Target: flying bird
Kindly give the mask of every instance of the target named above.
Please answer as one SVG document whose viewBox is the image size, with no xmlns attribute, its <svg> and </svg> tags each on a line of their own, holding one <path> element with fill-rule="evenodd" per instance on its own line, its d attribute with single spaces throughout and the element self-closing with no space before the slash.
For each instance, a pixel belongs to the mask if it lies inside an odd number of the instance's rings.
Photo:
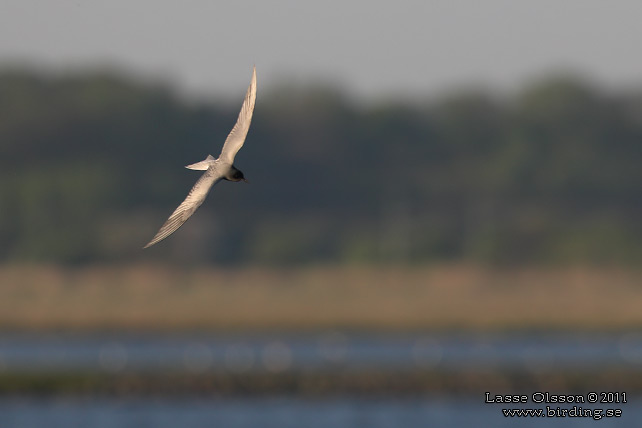
<svg viewBox="0 0 642 428">
<path fill-rule="evenodd" d="M 256 99 L 256 70 L 254 66 L 251 82 L 249 86 L 236 123 L 232 130 L 229 134 L 217 159 L 209 154 L 205 160 L 186 166 L 188 169 L 205 171 L 190 191 L 185 199 L 172 214 L 149 243 L 143 248 L 147 248 L 166 238 L 173 233 L 184 224 L 204 201 L 211 188 L 221 180 L 226 180 L 236 182 L 242 181 L 247 182 L 243 173 L 234 166 L 233 162 L 238 151 L 243 145 L 250 126 Z"/>
</svg>

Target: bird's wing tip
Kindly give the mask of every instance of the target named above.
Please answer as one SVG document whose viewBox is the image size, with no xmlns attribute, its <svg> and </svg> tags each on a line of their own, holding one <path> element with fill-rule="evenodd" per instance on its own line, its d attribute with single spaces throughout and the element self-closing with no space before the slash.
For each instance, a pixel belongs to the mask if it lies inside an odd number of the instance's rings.
<svg viewBox="0 0 642 428">
<path fill-rule="evenodd" d="M 155 239 L 153 239 L 145 245 L 142 249 L 146 249 L 154 245 L 160 241 L 156 239 L 156 237 L 153 238 Z"/>
</svg>

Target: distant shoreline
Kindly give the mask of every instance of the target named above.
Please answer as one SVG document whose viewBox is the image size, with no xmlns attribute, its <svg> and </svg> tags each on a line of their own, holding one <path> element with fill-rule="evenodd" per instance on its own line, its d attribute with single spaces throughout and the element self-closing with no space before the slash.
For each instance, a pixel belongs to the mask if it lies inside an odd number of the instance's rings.
<svg viewBox="0 0 642 428">
<path fill-rule="evenodd" d="M 104 266 L 69 268 L 47 265 L 5 265 L 0 267 L 0 330 L 272 330 L 341 329 L 364 330 L 515 330 L 539 329 L 626 330 L 642 327 L 642 293 L 641 286 L 642 271 L 629 268 L 606 267 L 515 268 L 504 269 L 452 264 L 422 267 L 367 267 L 363 266 L 292 268 L 181 268 L 149 265 L 112 267 Z"/>
</svg>

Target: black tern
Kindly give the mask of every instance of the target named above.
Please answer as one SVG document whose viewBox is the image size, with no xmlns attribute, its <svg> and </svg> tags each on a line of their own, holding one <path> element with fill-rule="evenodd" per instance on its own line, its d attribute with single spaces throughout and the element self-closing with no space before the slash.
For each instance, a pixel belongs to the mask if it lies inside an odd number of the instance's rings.
<svg viewBox="0 0 642 428">
<path fill-rule="evenodd" d="M 242 172 L 235 167 L 233 163 L 237 153 L 244 143 L 249 129 L 255 105 L 256 93 L 256 70 L 254 66 L 251 82 L 249 86 L 236 123 L 226 140 L 223 146 L 221 153 L 216 160 L 211 154 L 204 160 L 185 167 L 194 170 L 204 170 L 205 172 L 195 184 L 185 199 L 172 214 L 149 243 L 143 248 L 147 248 L 166 238 L 182 226 L 204 201 L 211 188 L 222 179 L 235 182 L 242 181 L 247 182 Z"/>
</svg>

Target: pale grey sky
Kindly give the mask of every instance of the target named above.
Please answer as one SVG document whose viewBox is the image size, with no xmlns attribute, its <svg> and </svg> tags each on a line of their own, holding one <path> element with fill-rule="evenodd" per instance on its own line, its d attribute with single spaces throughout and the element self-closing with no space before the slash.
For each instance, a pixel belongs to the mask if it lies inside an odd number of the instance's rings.
<svg viewBox="0 0 642 428">
<path fill-rule="evenodd" d="M 187 93 L 206 96 L 216 94 L 237 96 L 247 85 L 252 65 L 256 63 L 260 90 L 284 80 L 305 83 L 312 80 L 337 81 L 355 95 L 368 99 L 391 95 L 423 97 L 442 93 L 463 85 L 483 85 L 510 90 L 550 70 L 570 70 L 580 72 L 600 83 L 621 88 L 642 83 L 642 59 L 639 48 L 642 38 L 642 0 L 398 0 L 394 1 L 352 0 L 329 0 L 310 2 L 302 0 L 225 0 L 0 0 L 0 65 L 9 62 L 30 62 L 53 70 L 64 71 L 78 66 L 115 65 L 143 76 L 160 76 L 169 79 Z"/>
</svg>

